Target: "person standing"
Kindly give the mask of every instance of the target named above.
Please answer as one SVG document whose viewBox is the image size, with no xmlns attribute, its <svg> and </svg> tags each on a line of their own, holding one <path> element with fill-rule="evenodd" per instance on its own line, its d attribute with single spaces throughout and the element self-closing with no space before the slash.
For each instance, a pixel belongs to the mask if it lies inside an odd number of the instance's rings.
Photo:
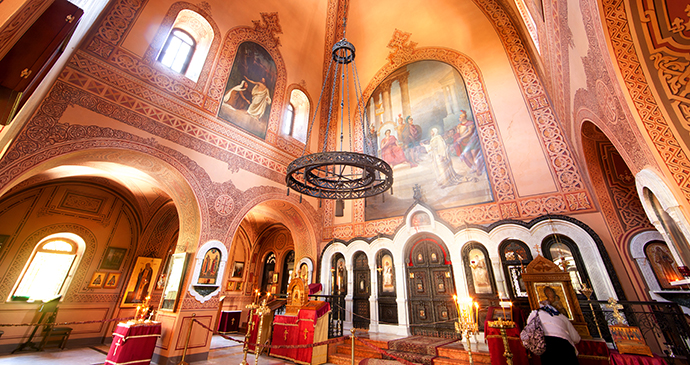
<svg viewBox="0 0 690 365">
<path fill-rule="evenodd" d="M 551 305 L 551 303 L 548 299 L 540 302 L 540 308 L 532 311 L 528 318 L 527 323 L 529 323 L 538 315 L 542 323 L 545 339 L 546 350 L 540 357 L 542 364 L 578 365 L 577 352 L 575 345 L 581 340 L 580 336 L 568 318 Z"/>
</svg>

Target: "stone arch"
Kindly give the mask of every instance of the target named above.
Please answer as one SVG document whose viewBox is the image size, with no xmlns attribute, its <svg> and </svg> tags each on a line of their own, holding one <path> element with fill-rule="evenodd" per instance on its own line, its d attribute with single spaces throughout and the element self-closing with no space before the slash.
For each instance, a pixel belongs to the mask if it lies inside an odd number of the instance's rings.
<svg viewBox="0 0 690 365">
<path fill-rule="evenodd" d="M 180 160 L 170 157 L 170 153 L 131 141 L 110 140 L 100 140 L 92 144 L 75 141 L 58 146 L 51 146 L 20 159 L 0 168 L 0 194 L 4 194 L 23 181 L 59 166 L 69 165 L 91 167 L 103 170 L 111 174 L 113 180 L 119 181 L 125 186 L 129 185 L 115 173 L 121 168 L 137 170 L 144 176 L 155 181 L 159 188 L 171 197 L 178 212 L 180 228 L 177 251 L 194 252 L 199 244 L 205 221 L 201 218 L 207 215 L 204 200 L 197 197 L 203 196 L 203 189 L 196 176 L 200 172 L 191 170 L 199 167 L 186 157 Z M 50 158 L 59 154 L 59 158 Z M 12 153 L 18 152 L 12 149 Z"/>
<path fill-rule="evenodd" d="M 260 186 L 248 189 L 242 195 L 250 198 L 244 201 L 243 205 L 237 208 L 236 213 L 227 227 L 224 242 L 231 242 L 245 216 L 258 205 L 266 203 L 272 204 L 281 217 L 281 221 L 293 236 L 293 242 L 295 242 L 295 257 L 301 258 L 306 257 L 317 263 L 318 241 L 321 236 L 320 224 L 316 220 L 318 213 L 305 199 L 300 203 L 300 198 L 294 194 L 287 196 L 284 189 L 266 186 Z M 296 244 L 303 242 L 307 244 Z M 278 208 L 284 208 L 279 211 Z"/>
</svg>

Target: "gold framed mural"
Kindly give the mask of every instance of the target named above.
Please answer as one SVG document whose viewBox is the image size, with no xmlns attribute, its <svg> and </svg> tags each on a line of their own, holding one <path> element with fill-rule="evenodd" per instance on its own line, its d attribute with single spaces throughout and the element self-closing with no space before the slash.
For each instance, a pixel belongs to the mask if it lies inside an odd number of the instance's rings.
<svg viewBox="0 0 690 365">
<path fill-rule="evenodd" d="M 88 288 L 101 288 L 106 280 L 106 273 L 102 272 L 95 272 L 92 277 L 90 281 L 89 280 Z"/>
<path fill-rule="evenodd" d="M 393 169 L 394 181 L 392 189 L 395 194 L 366 198 L 365 221 L 404 215 L 407 210 L 414 202 L 414 185 L 420 184 L 426 203 L 438 210 L 493 201 L 493 194 L 486 167 L 485 158 L 464 80 L 454 67 L 440 61 L 424 60 L 402 66 L 393 72 L 375 88 L 366 106 L 364 121 L 366 130 L 364 148 L 365 153 L 375 155 L 388 163 Z M 383 94 L 389 96 L 384 102 Z"/>
<path fill-rule="evenodd" d="M 145 301 L 146 297 L 150 295 L 157 277 L 162 260 L 158 258 L 142 257 L 138 257 L 131 275 L 128 281 L 123 299 L 120 307 L 134 307 Z"/>
</svg>

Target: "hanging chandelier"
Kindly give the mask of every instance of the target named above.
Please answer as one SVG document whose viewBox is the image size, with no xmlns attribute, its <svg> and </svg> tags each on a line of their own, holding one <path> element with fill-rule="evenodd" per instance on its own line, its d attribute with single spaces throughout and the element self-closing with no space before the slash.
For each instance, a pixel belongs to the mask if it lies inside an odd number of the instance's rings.
<svg viewBox="0 0 690 365">
<path fill-rule="evenodd" d="M 380 194 L 391 188 L 393 181 L 392 169 L 388 163 L 376 157 L 376 151 L 354 152 L 353 143 L 352 123 L 350 119 L 350 94 L 354 92 L 357 103 L 356 111 L 362 122 L 362 136 L 366 136 L 362 95 L 355 62 L 355 46 L 345 39 L 346 16 L 343 18 L 343 38 L 332 46 L 332 54 L 316 108 L 308 129 L 306 142 L 302 155 L 288 165 L 286 179 L 288 190 L 292 189 L 302 194 L 319 198 L 339 200 L 365 198 Z M 313 125 L 319 112 L 319 107 L 325 94 L 330 96 L 328 116 L 322 152 L 305 155 Z M 335 95 L 339 95 L 340 128 L 340 151 L 327 151 L 333 113 Z M 349 151 L 343 150 L 344 131 L 346 127 L 350 131 Z M 347 2 L 343 13 L 347 14 Z M 347 114 L 347 125 L 345 125 L 345 114 Z"/>
</svg>

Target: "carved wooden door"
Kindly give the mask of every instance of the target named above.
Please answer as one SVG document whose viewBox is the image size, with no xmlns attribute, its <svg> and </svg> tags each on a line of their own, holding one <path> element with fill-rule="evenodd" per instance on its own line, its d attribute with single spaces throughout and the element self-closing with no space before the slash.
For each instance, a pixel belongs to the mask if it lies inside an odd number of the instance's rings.
<svg viewBox="0 0 690 365">
<path fill-rule="evenodd" d="M 371 291 L 370 288 L 370 270 L 366 254 L 362 252 L 357 252 L 354 256 L 354 265 L 353 270 L 354 278 L 353 305 L 353 325 L 355 328 L 368 329 L 370 322 L 370 304 L 369 299 Z"/>
<path fill-rule="evenodd" d="M 431 336 L 455 338 L 460 338 L 460 335 L 455 333 L 454 322 L 457 317 L 457 311 L 452 297 L 456 293 L 454 283 L 451 264 L 445 244 L 435 237 L 424 237 L 415 241 L 406 258 L 407 282 L 411 330 L 413 334 Z"/>
</svg>

